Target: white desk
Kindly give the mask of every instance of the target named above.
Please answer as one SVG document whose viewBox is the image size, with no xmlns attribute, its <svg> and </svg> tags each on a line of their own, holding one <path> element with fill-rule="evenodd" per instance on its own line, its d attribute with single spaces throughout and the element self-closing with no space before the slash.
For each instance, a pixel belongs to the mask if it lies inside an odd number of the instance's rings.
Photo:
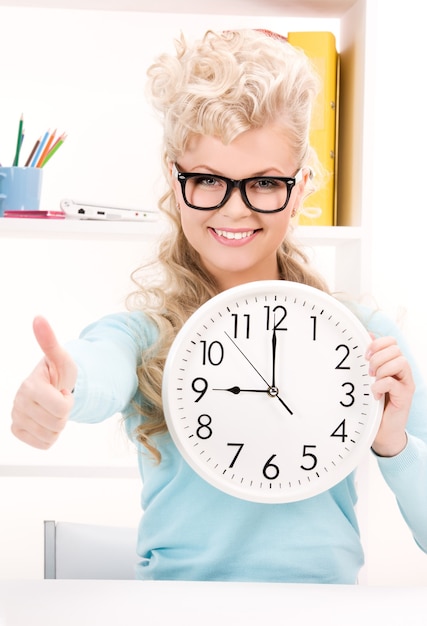
<svg viewBox="0 0 427 626">
<path fill-rule="evenodd" d="M 252 626 L 266 624 L 305 626 L 363 626 L 367 624 L 394 626 L 424 626 L 427 622 L 427 587 L 407 588 L 347 586 L 229 583 L 107 581 L 40 580 L 36 581 L 0 581 L 0 626 L 7 626 L 149 626 Z"/>
</svg>

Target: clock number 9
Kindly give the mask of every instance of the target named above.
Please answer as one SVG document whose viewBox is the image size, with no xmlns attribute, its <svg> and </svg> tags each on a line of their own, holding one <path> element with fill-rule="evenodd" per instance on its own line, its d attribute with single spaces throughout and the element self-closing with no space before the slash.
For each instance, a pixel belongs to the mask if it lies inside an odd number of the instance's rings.
<svg viewBox="0 0 427 626">
<path fill-rule="evenodd" d="M 200 395 L 196 398 L 195 402 L 199 402 L 202 399 L 206 392 L 208 388 L 208 381 L 204 378 L 200 377 L 193 379 L 191 386 L 194 392 L 198 393 Z"/>
</svg>

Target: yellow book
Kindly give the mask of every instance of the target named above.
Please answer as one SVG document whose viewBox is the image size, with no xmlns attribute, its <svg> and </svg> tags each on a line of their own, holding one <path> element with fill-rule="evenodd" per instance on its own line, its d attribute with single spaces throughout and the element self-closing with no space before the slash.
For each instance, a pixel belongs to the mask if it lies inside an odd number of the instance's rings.
<svg viewBox="0 0 427 626">
<path fill-rule="evenodd" d="M 303 50 L 313 63 L 323 83 L 323 88 L 319 94 L 314 107 L 311 124 L 310 141 L 325 171 L 325 179 L 319 189 L 307 197 L 298 218 L 298 224 L 304 225 L 329 226 L 336 224 L 336 164 L 338 93 L 338 57 L 335 38 L 331 32 L 288 32 L 288 40 L 290 44 Z"/>
</svg>

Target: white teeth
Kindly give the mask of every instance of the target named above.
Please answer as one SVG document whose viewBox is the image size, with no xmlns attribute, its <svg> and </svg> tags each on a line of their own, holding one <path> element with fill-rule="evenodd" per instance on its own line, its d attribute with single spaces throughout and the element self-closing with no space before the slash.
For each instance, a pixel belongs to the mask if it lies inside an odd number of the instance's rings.
<svg viewBox="0 0 427 626">
<path fill-rule="evenodd" d="M 238 240 L 249 237 L 255 232 L 253 230 L 245 232 L 235 232 L 225 231 L 214 229 L 217 235 L 218 235 L 230 240 Z"/>
</svg>

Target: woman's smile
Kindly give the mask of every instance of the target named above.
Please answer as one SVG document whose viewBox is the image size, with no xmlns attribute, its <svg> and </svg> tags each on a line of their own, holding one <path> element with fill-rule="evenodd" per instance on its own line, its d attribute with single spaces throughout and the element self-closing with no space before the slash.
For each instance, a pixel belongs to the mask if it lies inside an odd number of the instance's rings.
<svg viewBox="0 0 427 626">
<path fill-rule="evenodd" d="M 247 243 L 252 240 L 255 235 L 261 230 L 259 229 L 246 230 L 240 229 L 224 229 L 214 228 L 210 227 L 209 229 L 213 234 L 217 241 L 223 244 L 228 245 L 243 245 Z"/>
</svg>

